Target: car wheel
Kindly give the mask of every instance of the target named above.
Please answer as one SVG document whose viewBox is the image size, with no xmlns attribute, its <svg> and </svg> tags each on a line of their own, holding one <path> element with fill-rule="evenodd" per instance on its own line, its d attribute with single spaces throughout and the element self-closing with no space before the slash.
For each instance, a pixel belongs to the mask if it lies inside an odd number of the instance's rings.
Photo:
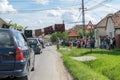
<svg viewBox="0 0 120 80">
<path fill-rule="evenodd" d="M 36 70 L 35 69 L 34 66 L 31 70 L 32 71 Z"/>
<path fill-rule="evenodd" d="M 35 57 L 34 55 L 33 66 L 31 70 L 32 71 L 36 70 L 35 69 Z"/>
<path fill-rule="evenodd" d="M 42 50 L 39 52 L 42 53 Z"/>
</svg>

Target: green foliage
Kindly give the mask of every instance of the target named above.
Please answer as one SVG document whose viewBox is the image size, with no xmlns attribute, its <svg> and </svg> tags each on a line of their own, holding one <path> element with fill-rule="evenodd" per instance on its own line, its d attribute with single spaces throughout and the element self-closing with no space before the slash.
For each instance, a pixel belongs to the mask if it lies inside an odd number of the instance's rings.
<svg viewBox="0 0 120 80">
<path fill-rule="evenodd" d="M 66 40 L 68 35 L 68 33 L 66 32 L 55 32 L 57 33 L 53 33 L 51 36 L 51 40 L 52 42 L 56 42 L 58 38 L 61 40 Z"/>
<path fill-rule="evenodd" d="M 78 32 L 79 36 L 82 37 L 83 37 L 83 30 L 81 28 Z"/>
<path fill-rule="evenodd" d="M 57 41 L 57 37 L 56 33 L 53 33 L 50 38 L 51 38 L 52 43 L 53 42 L 56 42 Z"/>
<path fill-rule="evenodd" d="M 73 75 L 74 79 L 75 80 L 109 80 L 109 79 L 101 74 L 95 72 L 88 66 L 81 62 L 76 61 L 67 56 L 63 56 L 64 63 L 69 70 L 69 72 Z"/>
<path fill-rule="evenodd" d="M 26 27 L 19 25 L 15 23 L 11 23 L 8 25 L 14 28 L 16 28 L 20 30 L 28 28 L 27 27 L 26 25 Z"/>
<path fill-rule="evenodd" d="M 71 74 L 72 74 L 74 78 L 78 78 L 76 80 L 120 80 L 120 70 L 119 72 L 120 68 L 120 49 L 111 50 L 99 49 L 93 49 L 93 50 L 91 54 L 90 49 L 83 49 L 73 48 L 72 50 L 68 51 L 65 49 L 60 49 L 59 52 L 60 52 L 66 57 L 63 57 L 63 59 L 65 63 L 65 64 L 69 70 Z M 85 56 L 83 55 L 88 56 L 95 56 L 97 59 L 96 60 L 88 61 L 81 62 L 77 61 L 71 59 L 70 57 Z M 85 77 L 86 77 L 86 72 L 88 72 L 88 74 L 97 74 L 97 78 L 98 77 L 97 79 L 95 78 L 96 79 L 91 78 L 93 79 L 84 78 Z M 80 76 L 84 76 L 82 79 Z M 87 68 L 85 67 L 86 65 L 87 67 Z M 90 75 L 91 77 L 93 76 L 91 75 Z M 79 70 L 80 68 L 80 72 Z"/>
<path fill-rule="evenodd" d="M 90 35 L 90 31 L 86 31 L 86 33 L 85 33 L 88 38 Z"/>
<path fill-rule="evenodd" d="M 94 35 L 94 31 L 92 30 L 91 32 L 87 30 L 85 32 L 86 37 L 93 36 Z M 81 29 L 79 29 L 78 34 L 81 36 L 79 37 L 83 37 L 83 30 Z"/>
</svg>

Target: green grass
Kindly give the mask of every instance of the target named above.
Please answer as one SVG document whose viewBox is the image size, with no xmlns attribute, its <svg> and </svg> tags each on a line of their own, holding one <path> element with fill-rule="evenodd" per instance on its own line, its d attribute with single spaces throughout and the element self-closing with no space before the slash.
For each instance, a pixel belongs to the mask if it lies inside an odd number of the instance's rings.
<svg viewBox="0 0 120 80">
<path fill-rule="evenodd" d="M 91 54 L 90 49 L 83 49 L 73 48 L 72 50 L 68 50 L 68 51 L 64 49 L 60 49 L 59 52 L 61 52 L 63 55 L 63 59 L 66 66 L 75 79 L 76 80 L 120 80 L 120 75 L 119 77 L 120 73 L 120 49 L 111 50 L 97 49 L 93 49 Z M 71 57 L 83 56 L 86 55 L 94 56 L 98 59 L 95 60 L 82 62 L 78 61 L 72 59 Z"/>
<path fill-rule="evenodd" d="M 63 56 L 64 63 L 69 70 L 70 73 L 74 76 L 74 80 L 109 80 L 109 79 L 101 74 L 97 73 L 94 71 L 88 66 L 83 63 L 73 60 L 67 56 Z"/>
</svg>

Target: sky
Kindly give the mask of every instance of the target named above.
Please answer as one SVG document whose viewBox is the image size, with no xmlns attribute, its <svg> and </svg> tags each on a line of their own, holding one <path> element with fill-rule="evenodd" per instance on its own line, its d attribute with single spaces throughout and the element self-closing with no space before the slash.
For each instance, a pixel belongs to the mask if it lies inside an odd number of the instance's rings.
<svg viewBox="0 0 120 80">
<path fill-rule="evenodd" d="M 54 26 L 54 24 L 62 24 L 64 20 L 65 26 L 65 28 L 68 29 L 72 28 L 73 26 L 78 24 L 82 24 L 82 0 L 4 0 L 0 0 L 0 18 L 1 18 L 6 21 L 9 22 L 13 23 L 17 23 L 18 25 L 27 26 L 29 27 L 26 29 L 31 29 L 33 30 L 38 29 L 42 29 L 49 26 Z M 120 10 L 120 0 L 83 0 L 84 1 L 85 13 L 85 22 L 87 25 L 90 20 L 93 24 L 96 24 L 108 14 L 113 13 L 113 14 L 118 11 Z"/>
</svg>

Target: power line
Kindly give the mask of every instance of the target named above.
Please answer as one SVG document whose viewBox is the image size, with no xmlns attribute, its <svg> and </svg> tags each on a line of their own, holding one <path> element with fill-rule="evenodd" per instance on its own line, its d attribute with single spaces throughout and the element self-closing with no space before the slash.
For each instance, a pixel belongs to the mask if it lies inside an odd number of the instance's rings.
<svg viewBox="0 0 120 80">
<path fill-rule="evenodd" d="M 90 8 L 87 9 L 87 11 L 96 9 L 102 6 L 107 6 L 103 3 L 110 1 L 113 1 L 111 0 L 105 0 L 95 5 Z M 93 1 L 96 2 L 98 1 Z"/>
<path fill-rule="evenodd" d="M 111 9 L 119 10 L 119 9 L 112 7 L 108 6 L 104 4 L 101 4 L 104 6 Z"/>
<path fill-rule="evenodd" d="M 82 10 L 78 17 L 76 21 L 77 23 L 82 15 Z"/>
<path fill-rule="evenodd" d="M 35 1 L 10 1 L 10 0 L 7 2 L 16 2 L 14 3 L 19 2 L 37 2 Z M 6 2 L 4 1 L 0 1 L 1 2 Z"/>
<path fill-rule="evenodd" d="M 73 8 L 70 7 L 66 8 L 62 8 L 58 9 L 60 8 L 56 8 L 44 9 L 23 9 L 15 11 L 9 11 L 3 12 L 5 11 L 0 11 L 0 13 L 18 13 L 19 12 L 24 13 L 28 12 L 26 13 L 33 12 L 45 11 L 50 10 L 65 10 L 78 9 L 82 9 L 80 8 Z"/>
<path fill-rule="evenodd" d="M 102 16 L 95 14 L 97 13 L 92 13 L 101 19 L 103 19 L 103 17 L 100 17 Z"/>
<path fill-rule="evenodd" d="M 74 6 L 76 4 L 77 0 L 74 0 L 73 4 L 71 5 Z"/>
<path fill-rule="evenodd" d="M 86 2 L 85 0 L 85 4 L 86 4 L 91 0 L 87 0 Z"/>
<path fill-rule="evenodd" d="M 82 24 L 82 21 L 77 21 L 75 22 L 68 22 L 65 24 L 76 24 L 81 22 Z"/>
<path fill-rule="evenodd" d="M 92 14 L 101 19 L 102 19 L 104 18 L 94 12 L 92 12 Z"/>
<path fill-rule="evenodd" d="M 37 3 L 37 1 L 33 0 L 35 1 L 19 1 L 15 0 L 17 1 L 12 1 L 8 0 L 8 2 L 18 3 L 21 2 L 19 3 L 28 2 L 32 2 Z M 57 3 L 64 2 L 66 1 L 62 1 L 58 2 L 49 2 L 52 3 Z M 0 1 L 1 2 L 6 2 L 4 1 Z"/>
</svg>

